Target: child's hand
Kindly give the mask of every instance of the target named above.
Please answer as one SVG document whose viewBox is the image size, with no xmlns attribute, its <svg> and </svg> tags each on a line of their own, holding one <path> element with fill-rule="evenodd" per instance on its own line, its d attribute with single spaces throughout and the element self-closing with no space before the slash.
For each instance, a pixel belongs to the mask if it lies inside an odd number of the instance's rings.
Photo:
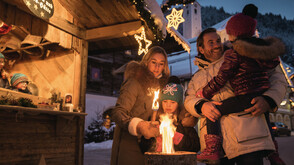
<svg viewBox="0 0 294 165">
<path fill-rule="evenodd" d="M 204 98 L 203 93 L 203 89 L 199 90 L 198 90 L 196 94 L 196 97 L 200 97 Z"/>
<path fill-rule="evenodd" d="M 1 73 L 2 79 L 5 79 L 10 78 L 10 75 L 5 71 L 3 69 Z"/>
<path fill-rule="evenodd" d="M 186 114 L 185 117 L 181 122 L 184 127 L 194 127 L 195 126 L 197 122 L 197 118 L 196 118 L 193 116 L 189 114 Z"/>
</svg>

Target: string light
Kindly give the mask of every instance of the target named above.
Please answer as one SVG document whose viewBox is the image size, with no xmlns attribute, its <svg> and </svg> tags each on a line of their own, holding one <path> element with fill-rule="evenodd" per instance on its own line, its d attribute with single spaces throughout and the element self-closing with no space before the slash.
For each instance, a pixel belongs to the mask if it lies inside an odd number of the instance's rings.
<svg viewBox="0 0 294 165">
<path fill-rule="evenodd" d="M 145 55 L 148 51 L 149 46 L 152 44 L 152 41 L 151 41 L 147 39 L 146 38 L 145 29 L 143 28 L 141 32 L 140 36 L 135 34 L 134 36 L 139 45 L 138 54 L 138 55 L 142 55 L 140 54 L 145 53 Z M 143 49 L 142 45 L 142 42 L 145 42 L 145 46 Z"/>
<path fill-rule="evenodd" d="M 171 14 L 166 16 L 166 17 L 168 20 L 168 24 L 167 26 L 168 28 L 173 27 L 177 30 L 180 23 L 184 22 L 185 21 L 183 17 L 182 18 L 183 10 L 184 9 L 182 9 L 178 11 L 174 8 L 173 7 L 172 12 Z"/>
</svg>

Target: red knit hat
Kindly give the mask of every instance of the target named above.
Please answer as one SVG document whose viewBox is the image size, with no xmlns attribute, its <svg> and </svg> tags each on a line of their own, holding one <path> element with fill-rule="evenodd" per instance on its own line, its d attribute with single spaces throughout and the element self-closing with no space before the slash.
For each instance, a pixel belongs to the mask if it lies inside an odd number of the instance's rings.
<svg viewBox="0 0 294 165">
<path fill-rule="evenodd" d="M 255 33 L 257 22 L 255 19 L 249 16 L 243 14 L 242 12 L 231 17 L 231 19 L 227 22 L 226 29 L 227 34 L 236 36 L 237 37 L 250 37 L 254 35 Z"/>
</svg>

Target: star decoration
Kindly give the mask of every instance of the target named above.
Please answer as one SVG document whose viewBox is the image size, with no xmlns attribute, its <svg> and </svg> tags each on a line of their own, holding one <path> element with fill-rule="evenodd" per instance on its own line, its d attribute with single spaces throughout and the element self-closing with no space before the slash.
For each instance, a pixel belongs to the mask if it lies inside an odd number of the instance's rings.
<svg viewBox="0 0 294 165">
<path fill-rule="evenodd" d="M 177 29 L 179 25 L 179 24 L 185 21 L 183 17 L 182 18 L 183 10 L 184 9 L 182 9 L 178 11 L 174 8 L 172 10 L 172 13 L 166 16 L 167 20 L 168 18 L 168 26 L 167 26 L 168 28 L 173 27 L 177 30 Z"/>
<path fill-rule="evenodd" d="M 41 17 L 44 17 L 44 12 L 42 12 L 40 13 Z"/>
<path fill-rule="evenodd" d="M 26 5 L 29 6 L 32 4 L 28 1 L 26 1 Z"/>
<path fill-rule="evenodd" d="M 146 54 L 148 52 L 148 48 L 152 43 L 152 41 L 151 41 L 147 39 L 146 39 L 144 27 L 142 31 L 141 30 L 141 34 L 140 36 L 135 34 L 134 36 L 136 40 L 139 44 L 139 45 L 138 55 L 142 55 L 140 54 L 144 53 Z M 142 41 L 143 42 L 145 43 L 145 47 L 143 49 L 142 45 Z"/>
<path fill-rule="evenodd" d="M 34 8 L 36 10 L 38 10 L 38 7 L 35 3 Z"/>
</svg>

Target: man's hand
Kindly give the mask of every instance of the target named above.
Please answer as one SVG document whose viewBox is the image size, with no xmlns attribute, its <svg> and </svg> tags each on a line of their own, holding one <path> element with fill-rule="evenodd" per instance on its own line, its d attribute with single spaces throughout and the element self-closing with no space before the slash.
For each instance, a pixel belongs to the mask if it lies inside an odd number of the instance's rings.
<svg viewBox="0 0 294 165">
<path fill-rule="evenodd" d="M 203 115 L 207 117 L 210 120 L 214 122 L 220 117 L 221 117 L 221 113 L 219 111 L 216 107 L 215 105 L 220 105 L 223 103 L 215 101 L 211 101 L 209 102 L 205 102 L 202 106 L 201 110 Z"/>
<path fill-rule="evenodd" d="M 263 114 L 267 111 L 270 111 L 271 109 L 269 105 L 265 99 L 261 96 L 260 96 L 253 98 L 251 102 L 251 103 L 253 106 L 243 111 L 250 112 L 254 116 L 258 116 Z"/>
<path fill-rule="evenodd" d="M 137 128 L 137 132 L 142 135 L 147 139 L 150 139 L 151 137 L 155 137 L 159 135 L 160 134 L 158 125 L 158 121 L 157 123 L 154 122 L 152 123 L 148 121 L 142 121 L 138 123 Z"/>
</svg>

